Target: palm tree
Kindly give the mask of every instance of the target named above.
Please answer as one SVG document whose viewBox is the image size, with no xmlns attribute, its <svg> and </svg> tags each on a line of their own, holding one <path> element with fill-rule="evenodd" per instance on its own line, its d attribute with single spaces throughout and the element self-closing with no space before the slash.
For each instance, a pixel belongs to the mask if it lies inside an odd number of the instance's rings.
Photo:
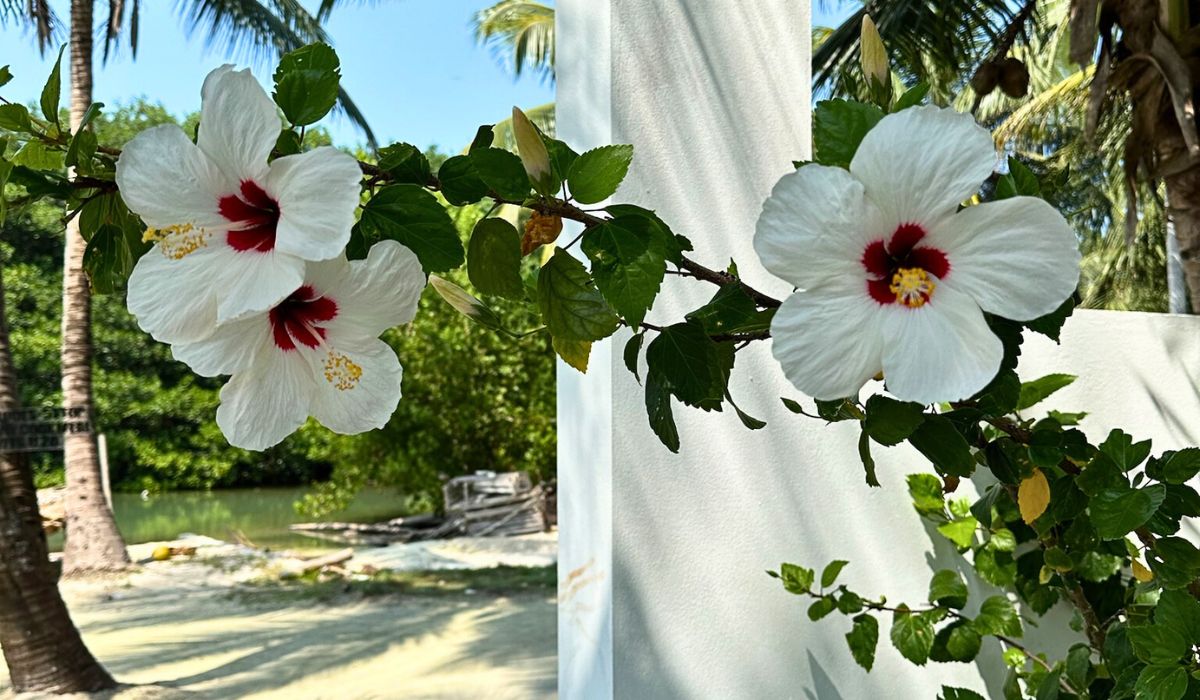
<svg viewBox="0 0 1200 700">
<path fill-rule="evenodd" d="M 538 73 L 544 78 L 554 80 L 555 46 L 555 9 L 541 3 L 524 0 L 503 0 L 478 12 L 474 19 L 476 36 L 480 43 L 491 46 L 496 53 L 504 56 L 504 62 L 510 65 L 515 75 L 519 76 L 526 67 Z"/>
<path fill-rule="evenodd" d="M 1059 35 L 1062 51 L 1027 50 L 1025 67 L 1032 70 L 1037 58 L 1068 57 L 1072 64 L 1028 103 L 1038 105 L 1023 115 L 1020 102 L 1001 106 L 1017 121 L 1036 114 L 1052 116 L 1061 127 L 1070 118 L 1075 132 L 1070 141 L 1045 145 L 1098 152 L 1097 143 L 1110 146 L 1109 172 L 1113 195 L 1125 203 L 1126 238 L 1136 252 L 1139 192 L 1149 195 L 1151 207 L 1160 182 L 1165 188 L 1169 223 L 1175 228 L 1193 311 L 1200 311 L 1200 143 L 1194 123 L 1192 97 L 1199 82 L 1188 67 L 1200 61 L 1200 46 L 1186 39 L 1200 24 L 1200 16 L 1188 15 L 1188 4 L 1180 0 L 1133 0 L 1117 3 L 1092 0 L 906 0 L 869 0 L 827 36 L 813 56 L 817 88 L 832 92 L 854 89 L 859 22 L 863 13 L 871 13 L 893 55 L 894 65 L 904 77 L 930 82 L 934 96 L 944 102 L 961 92 L 980 88 L 970 99 L 974 106 L 994 87 L 1003 62 L 1047 33 Z M 1153 255 L 1167 247 L 1156 244 L 1143 249 Z M 1117 247 L 1105 246 L 1110 257 Z"/>
<path fill-rule="evenodd" d="M 0 612 L 0 640 L 14 689 L 18 692 L 71 692 L 100 690 L 114 685 L 112 678 L 94 658 L 82 641 L 58 592 L 38 509 L 31 468 L 25 454 L 0 453 Z M 0 269 L 0 412 L 19 410 L 18 387 L 10 350 L 5 311 L 2 273 Z"/>
</svg>

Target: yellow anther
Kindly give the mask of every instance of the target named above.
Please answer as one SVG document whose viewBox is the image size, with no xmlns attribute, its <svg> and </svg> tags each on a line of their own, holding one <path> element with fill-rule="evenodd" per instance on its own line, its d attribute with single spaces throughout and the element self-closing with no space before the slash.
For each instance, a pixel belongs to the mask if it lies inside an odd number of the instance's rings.
<svg viewBox="0 0 1200 700">
<path fill-rule="evenodd" d="M 203 229 L 195 229 L 192 224 L 179 224 L 158 229 L 148 227 L 143 236 L 143 242 L 153 242 L 158 244 L 163 255 L 176 260 L 181 259 L 191 253 L 207 245 L 208 233 Z"/>
<path fill-rule="evenodd" d="M 932 280 L 924 269 L 918 268 L 901 268 L 893 276 L 889 289 L 895 296 L 897 302 L 911 308 L 917 308 L 923 306 L 931 297 L 936 287 L 936 283 Z"/>
<path fill-rule="evenodd" d="M 351 360 L 344 354 L 330 351 L 324 364 L 324 376 L 327 381 L 335 386 L 340 391 L 353 389 L 360 382 L 362 375 L 362 367 Z"/>
</svg>

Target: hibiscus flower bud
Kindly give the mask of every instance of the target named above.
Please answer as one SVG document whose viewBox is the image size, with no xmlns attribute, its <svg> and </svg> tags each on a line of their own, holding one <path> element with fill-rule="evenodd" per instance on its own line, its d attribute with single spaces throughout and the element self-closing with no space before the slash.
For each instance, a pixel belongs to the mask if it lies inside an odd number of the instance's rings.
<svg viewBox="0 0 1200 700">
<path fill-rule="evenodd" d="M 555 215 L 547 215 L 534 211 L 526 223 L 524 235 L 521 242 L 522 256 L 527 255 L 540 246 L 554 242 L 561 233 L 563 226 L 562 217 Z"/>
<path fill-rule="evenodd" d="M 863 72 L 870 88 L 874 89 L 890 87 L 890 73 L 886 49 L 875 24 L 869 15 L 864 15 L 862 19 L 861 32 L 861 60 Z"/>
<path fill-rule="evenodd" d="M 514 107 L 512 114 L 513 131 L 521 160 L 527 174 L 537 190 L 544 195 L 551 195 L 555 187 L 548 152 L 540 134 L 534 125 L 519 108 Z"/>
</svg>

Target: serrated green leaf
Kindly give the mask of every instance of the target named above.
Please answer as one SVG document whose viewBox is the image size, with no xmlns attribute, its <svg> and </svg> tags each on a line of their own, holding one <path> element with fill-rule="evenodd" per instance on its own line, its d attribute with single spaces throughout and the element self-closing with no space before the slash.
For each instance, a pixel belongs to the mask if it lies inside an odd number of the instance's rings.
<svg viewBox="0 0 1200 700">
<path fill-rule="evenodd" d="M 983 696 L 969 689 L 945 686 L 942 686 L 942 695 L 940 700 L 986 700 Z"/>
<path fill-rule="evenodd" d="M 42 90 L 40 98 L 40 106 L 45 119 L 55 126 L 59 126 L 59 109 L 61 90 L 61 61 L 66 45 L 60 47 L 55 64 Z"/>
<path fill-rule="evenodd" d="M 1127 634 L 1135 655 L 1143 661 L 1150 664 L 1166 664 L 1175 663 L 1187 653 L 1190 647 L 1187 641 L 1176 629 L 1159 624 L 1128 626 Z"/>
<path fill-rule="evenodd" d="M 629 145 L 610 145 L 587 151 L 574 160 L 570 167 L 567 180 L 572 199 L 584 204 L 595 204 L 613 195 L 627 174 L 633 155 L 633 147 Z"/>
<path fill-rule="evenodd" d="M 364 206 L 360 221 L 365 233 L 379 239 L 395 240 L 412 250 L 417 256 L 426 272 L 443 272 L 459 266 L 464 262 L 464 251 L 457 228 L 445 209 L 435 197 L 417 185 L 399 184 L 382 188 Z"/>
<path fill-rule="evenodd" d="M 657 236 L 650 220 L 637 216 L 620 216 L 586 230 L 581 243 L 582 249 L 592 262 L 592 274 L 597 286 L 610 305 L 633 327 L 639 326 L 656 298 L 665 274 L 665 252 L 661 237 Z"/>
<path fill-rule="evenodd" d="M 1177 451 L 1168 458 L 1163 467 L 1163 479 L 1172 484 L 1183 484 L 1200 472 L 1200 448 L 1190 447 Z"/>
<path fill-rule="evenodd" d="M 786 590 L 794 594 L 801 594 L 810 591 L 815 580 L 815 572 L 811 569 L 791 564 L 785 563 L 781 565 L 780 574 L 781 579 Z"/>
<path fill-rule="evenodd" d="M 2 87 L 11 81 L 13 77 L 9 65 L 0 66 L 0 87 Z"/>
<path fill-rule="evenodd" d="M 1162 592 L 1155 610 L 1155 624 L 1165 627 L 1177 633 L 1190 645 L 1200 644 L 1200 602 L 1191 595 L 1181 590 L 1171 590 Z"/>
<path fill-rule="evenodd" d="M 660 376 L 678 399 L 688 405 L 709 410 L 718 409 L 727 389 L 728 378 L 734 359 L 731 345 L 712 342 L 698 323 L 688 322 L 665 327 L 647 347 L 646 360 L 650 373 Z"/>
<path fill-rule="evenodd" d="M 928 659 L 933 646 L 935 635 L 932 624 L 929 619 L 923 615 L 910 612 L 902 606 L 894 615 L 890 636 L 892 644 L 906 659 L 919 666 L 925 664 Z"/>
<path fill-rule="evenodd" d="M 123 289 L 136 261 L 130 248 L 126 230 L 112 224 L 106 224 L 99 227 L 90 238 L 85 249 L 83 263 L 93 290 L 97 293 L 104 294 L 110 293 Z"/>
<path fill-rule="evenodd" d="M 588 364 L 592 342 L 569 340 L 558 337 L 552 337 L 552 346 L 561 359 L 570 366 L 582 373 L 587 373 Z"/>
<path fill-rule="evenodd" d="M 574 340 L 595 341 L 611 335 L 618 327 L 619 319 L 595 286 L 583 265 L 564 250 L 557 248 L 554 254 L 541 269 L 538 281 L 538 303 L 542 318 L 552 335 Z"/>
<path fill-rule="evenodd" d="M 955 609 L 960 609 L 965 606 L 968 596 L 968 588 L 961 574 L 953 570 L 946 569 L 936 572 L 931 580 L 929 590 L 929 602 Z"/>
<path fill-rule="evenodd" d="M 638 360 L 645 337 L 645 333 L 634 333 L 627 342 L 624 348 L 623 355 L 624 362 L 626 367 L 639 383 L 641 382 L 638 370 Z"/>
<path fill-rule="evenodd" d="M 0 104 L 0 129 L 20 133 L 31 133 L 33 129 L 31 119 L 27 108 L 22 104 Z"/>
<path fill-rule="evenodd" d="M 475 173 L 489 189 L 503 199 L 521 201 L 530 193 L 531 185 L 520 158 L 507 150 L 496 148 L 476 148 L 470 151 L 469 157 Z"/>
<path fill-rule="evenodd" d="M 856 616 L 853 620 L 853 627 L 845 636 L 853 658 L 865 670 L 870 671 L 873 665 L 879 637 L 879 627 L 877 619 L 868 613 Z"/>
<path fill-rule="evenodd" d="M 877 442 L 886 446 L 897 445 L 910 437 L 913 433 L 925 420 L 924 408 L 921 404 L 900 401 L 881 395 L 873 395 L 866 401 L 865 410 L 864 430 Z"/>
<path fill-rule="evenodd" d="M 335 51 L 327 44 L 315 43 L 298 48 L 282 56 L 274 74 L 274 100 L 283 112 L 289 123 L 295 126 L 303 126 L 315 123 L 325 116 L 336 104 L 340 80 L 340 61 Z"/>
<path fill-rule="evenodd" d="M 479 221 L 474 228 L 468 247 L 467 264 L 468 275 L 472 284 L 479 292 L 517 300 L 524 300 L 525 292 L 520 270 L 521 260 L 520 235 L 512 225 L 503 219 L 486 218 Z"/>
<path fill-rule="evenodd" d="M 1100 451 L 1113 460 L 1117 467 L 1126 472 L 1131 470 L 1143 462 L 1150 453 L 1152 446 L 1150 440 L 1134 443 L 1131 436 L 1118 429 L 1113 429 L 1099 447 Z"/>
<path fill-rule="evenodd" d="M 743 290 L 739 285 L 728 285 L 720 288 L 708 303 L 686 315 L 685 319 L 699 321 L 710 335 L 749 333 L 767 330 L 775 313 L 774 309 L 758 309 L 755 303 Z"/>
<path fill-rule="evenodd" d="M 848 167 L 860 143 L 868 132 L 883 116 L 883 112 L 873 105 L 841 99 L 819 101 L 813 113 L 812 135 L 815 161 L 824 165 Z"/>
<path fill-rule="evenodd" d="M 980 635 L 1001 635 L 1015 638 L 1022 636 L 1022 625 L 1013 603 L 1003 596 L 988 597 L 981 605 L 979 613 L 971 624 Z"/>
<path fill-rule="evenodd" d="M 953 422 L 941 415 L 928 415 L 920 425 L 908 438 L 909 442 L 928 459 L 943 473 L 956 476 L 968 476 L 973 472 L 976 465 L 968 444 Z"/>
<path fill-rule="evenodd" d="M 1017 406 L 1017 410 L 1025 410 L 1037 404 L 1059 390 L 1073 383 L 1077 377 L 1073 375 L 1059 373 L 1047 375 L 1031 381 L 1022 383 L 1020 389 L 1020 396 Z"/>
<path fill-rule="evenodd" d="M 1177 664 L 1159 664 L 1145 667 L 1138 676 L 1135 688 L 1137 700 L 1181 700 L 1186 694 L 1189 682 L 1189 678 L 1185 668 Z"/>
<path fill-rule="evenodd" d="M 934 643 L 930 653 L 930 659 L 939 662 L 968 662 L 974 660 L 979 653 L 982 645 L 982 636 L 965 620 L 957 620 L 944 627 L 936 633 Z"/>
<path fill-rule="evenodd" d="M 432 173 L 430 163 L 422 151 L 413 145 L 406 143 L 397 143 L 380 149 L 378 167 L 390 175 L 395 184 L 407 184 L 426 185 L 432 180 Z"/>
<path fill-rule="evenodd" d="M 930 89 L 929 83 L 925 82 L 921 82 L 905 91 L 897 100 L 892 108 L 892 112 L 898 112 L 903 110 L 920 104 L 928 93 Z"/>
<path fill-rule="evenodd" d="M 929 474 L 910 474 L 906 478 L 909 493 L 916 511 L 923 515 L 945 515 L 945 503 L 941 483 L 935 475 Z"/>
<path fill-rule="evenodd" d="M 971 546 L 978 523 L 972 515 L 941 524 L 937 528 L 938 532 L 952 542 L 961 550 Z"/>
<path fill-rule="evenodd" d="M 486 196 L 488 187 L 480 178 L 476 172 L 470 158 L 465 155 L 450 157 L 441 166 L 438 173 L 438 177 L 442 194 L 451 205 L 460 206 L 478 202 Z"/>
<path fill-rule="evenodd" d="M 1144 524 L 1154 513 L 1162 503 L 1166 495 L 1165 486 L 1158 484 L 1141 489 L 1135 489 L 1126 487 L 1110 488 L 1100 491 L 1090 500 L 1089 509 L 1091 520 L 1099 536 L 1104 539 L 1118 539 Z"/>
</svg>

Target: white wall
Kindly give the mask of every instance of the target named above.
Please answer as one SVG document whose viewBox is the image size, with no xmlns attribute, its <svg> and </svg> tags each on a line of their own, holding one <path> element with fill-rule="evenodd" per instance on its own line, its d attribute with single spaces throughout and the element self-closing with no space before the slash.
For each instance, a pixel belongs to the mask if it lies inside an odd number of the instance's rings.
<svg viewBox="0 0 1200 700">
<path fill-rule="evenodd" d="M 838 615 L 812 624 L 804 605 L 762 572 L 784 561 L 819 567 L 835 557 L 852 560 L 843 576 L 857 591 L 922 602 L 934 569 L 964 565 L 937 534 L 926 530 L 910 507 L 903 476 L 929 467 L 909 448 L 876 449 L 880 490 L 863 484 L 855 426 L 827 426 L 786 412 L 778 397 L 801 398 L 783 377 L 764 342 L 739 354 L 731 391 L 746 410 L 770 423 L 764 431 L 748 432 L 731 412 L 712 414 L 676 407 L 683 450 L 674 456 L 659 444 L 646 423 L 642 391 L 609 342 L 597 346 L 587 378 L 559 366 L 561 526 L 560 691 L 563 698 L 811 698 L 815 699 L 932 698 L 943 683 L 998 695 L 1003 670 L 993 642 L 975 664 L 939 664 L 916 669 L 891 649 L 884 630 L 874 671 L 868 674 L 852 662 L 843 636 L 850 626 Z M 695 243 L 699 262 L 723 268 L 732 256 L 750 284 L 778 296 L 789 286 L 766 275 L 751 251 L 751 235 L 762 202 L 775 180 L 809 152 L 809 13 L 806 0 L 559 0 L 559 128 L 563 136 L 581 146 L 634 143 L 634 166 L 617 199 L 650 207 Z M 1113 424 L 1154 439 L 1159 450 L 1200 440 L 1200 318 L 1084 313 L 1069 322 L 1063 347 L 1032 340 L 1023 359 L 1024 375 L 1068 370 L 1084 377 L 1049 405 L 1093 411 L 1084 427 L 1097 439 Z M 673 279 L 666 286 L 648 321 L 670 324 L 712 296 L 712 286 Z M 567 576 L 581 567 L 588 577 L 584 586 L 569 587 Z M 976 582 L 975 604 L 990 591 Z"/>
</svg>

